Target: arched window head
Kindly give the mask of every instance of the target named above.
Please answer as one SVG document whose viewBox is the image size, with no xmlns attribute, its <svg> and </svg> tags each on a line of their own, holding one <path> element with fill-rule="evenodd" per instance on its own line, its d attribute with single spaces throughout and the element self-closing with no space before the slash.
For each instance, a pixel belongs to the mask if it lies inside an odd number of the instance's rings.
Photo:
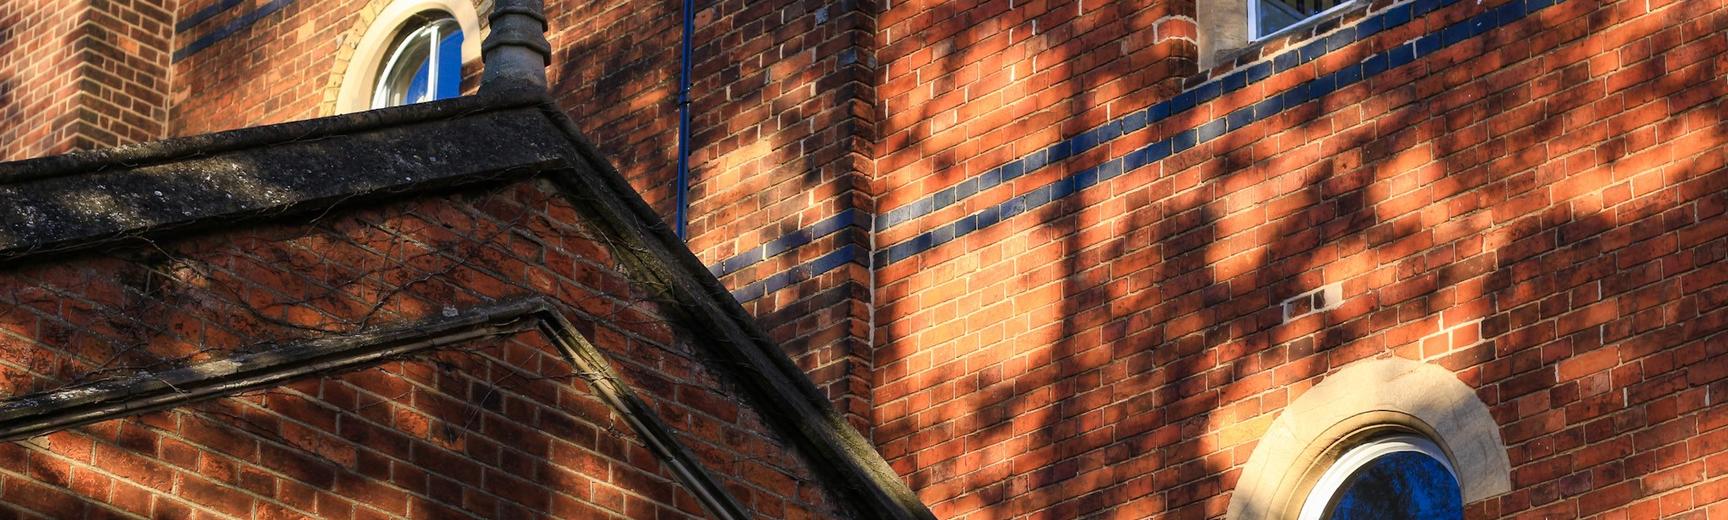
<svg viewBox="0 0 1728 520">
<path fill-rule="evenodd" d="M 1361 360 L 1341 368 L 1292 400 L 1264 432 L 1241 471 L 1225 515 L 1233 520 L 1265 520 L 1299 518 L 1459 518 L 1463 506 L 1511 491 L 1510 466 L 1496 421 L 1471 388 L 1442 366 L 1397 357 Z"/>
<path fill-rule="evenodd" d="M 433 12 L 414 16 L 402 29 L 381 64 L 374 85 L 371 108 L 380 108 L 457 97 L 460 91 L 463 34 L 455 19 L 447 15 Z"/>
<path fill-rule="evenodd" d="M 1298 515 L 1298 520 L 1341 520 L 1387 518 L 1462 519 L 1463 498 L 1456 473 L 1443 450 L 1433 442 L 1417 435 L 1400 434 L 1373 440 L 1351 448 L 1334 461 L 1313 484 Z"/>
</svg>

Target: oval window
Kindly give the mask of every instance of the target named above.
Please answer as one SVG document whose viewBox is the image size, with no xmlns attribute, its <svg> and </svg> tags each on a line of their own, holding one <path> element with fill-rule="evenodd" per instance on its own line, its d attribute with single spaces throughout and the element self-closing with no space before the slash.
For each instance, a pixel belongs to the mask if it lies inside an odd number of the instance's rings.
<svg viewBox="0 0 1728 520">
<path fill-rule="evenodd" d="M 371 107 L 380 108 L 456 97 L 460 94 L 462 33 L 454 18 L 416 17 L 398 38 L 387 55 L 376 80 Z"/>
<path fill-rule="evenodd" d="M 1462 492 L 1455 473 L 1444 452 L 1430 440 L 1412 435 L 1398 435 L 1369 442 L 1348 451 L 1323 473 L 1306 498 L 1299 516 L 1300 520 L 1393 518 L 1462 519 Z"/>
</svg>

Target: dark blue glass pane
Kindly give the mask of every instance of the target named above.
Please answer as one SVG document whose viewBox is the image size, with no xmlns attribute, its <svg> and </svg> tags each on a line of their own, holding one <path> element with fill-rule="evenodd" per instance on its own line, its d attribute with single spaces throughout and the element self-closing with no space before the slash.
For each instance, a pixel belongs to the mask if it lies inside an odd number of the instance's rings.
<svg viewBox="0 0 1728 520">
<path fill-rule="evenodd" d="M 1388 519 L 1462 519 L 1461 490 L 1455 478 L 1434 458 L 1418 452 L 1396 452 L 1375 459 L 1359 469 L 1342 486 L 1328 517 L 1335 520 Z"/>
<path fill-rule="evenodd" d="M 417 103 L 427 100 L 426 96 L 428 89 L 430 66 L 430 62 L 422 62 L 415 72 L 405 93 L 404 99 L 404 103 Z"/>
<path fill-rule="evenodd" d="M 1283 2 L 1266 0 L 1256 0 L 1260 2 L 1259 17 L 1260 36 L 1267 35 L 1292 25 L 1302 20 L 1308 16 L 1296 9 L 1292 9 Z"/>
<path fill-rule="evenodd" d="M 1345 0 L 1252 0 L 1257 2 L 1259 17 L 1259 36 L 1265 36 L 1291 26 L 1340 5 Z"/>
<path fill-rule="evenodd" d="M 461 31 L 455 31 L 442 39 L 437 48 L 438 83 L 435 94 L 435 99 L 445 99 L 460 96 L 461 66 L 461 49 L 463 38 Z"/>
</svg>

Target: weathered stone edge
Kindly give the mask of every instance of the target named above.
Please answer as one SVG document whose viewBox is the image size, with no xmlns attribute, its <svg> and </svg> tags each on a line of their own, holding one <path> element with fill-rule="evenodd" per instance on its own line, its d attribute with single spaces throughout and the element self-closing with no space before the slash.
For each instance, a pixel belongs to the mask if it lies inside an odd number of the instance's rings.
<svg viewBox="0 0 1728 520">
<path fill-rule="evenodd" d="M 801 369 L 758 327 L 752 317 L 598 151 L 552 101 L 541 104 L 541 113 L 564 133 L 585 164 L 573 165 L 572 175 L 554 171 L 551 179 L 579 194 L 592 195 L 582 200 L 599 203 L 578 207 L 609 226 L 608 233 L 628 243 L 613 253 L 633 266 L 632 276 L 653 276 L 659 284 L 669 288 L 687 323 L 714 353 L 741 368 L 736 379 L 749 392 L 765 416 L 796 443 L 830 484 L 850 496 L 869 518 L 931 520 L 936 518 L 865 437 L 837 412 Z"/>
</svg>

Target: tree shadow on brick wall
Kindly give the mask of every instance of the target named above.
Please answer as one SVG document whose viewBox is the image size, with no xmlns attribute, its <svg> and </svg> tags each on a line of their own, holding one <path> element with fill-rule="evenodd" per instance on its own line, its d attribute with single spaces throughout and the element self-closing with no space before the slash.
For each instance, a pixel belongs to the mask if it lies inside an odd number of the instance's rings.
<svg viewBox="0 0 1728 520">
<path fill-rule="evenodd" d="M 550 40 L 562 44 L 553 50 L 553 62 L 549 68 L 549 89 L 562 109 L 631 183 L 656 212 L 670 222 L 674 213 L 676 181 L 679 4 L 667 1 L 618 3 L 570 1 L 549 16 Z"/>
<path fill-rule="evenodd" d="M 816 223 L 838 215 L 867 215 L 874 209 L 868 176 L 873 119 L 868 106 L 871 64 L 867 58 L 870 18 L 858 1 L 820 5 L 735 2 L 698 2 L 691 98 L 692 124 L 687 245 L 704 260 L 717 261 L 762 245 L 790 243 Z M 605 142 L 609 134 L 632 133 L 630 146 L 653 148 L 651 153 L 601 144 L 667 221 L 674 220 L 673 177 L 677 126 L 678 2 L 645 3 L 645 13 L 600 16 L 636 21 L 646 28 L 628 36 L 606 28 L 556 54 L 568 57 L 562 68 L 554 66 L 554 91 L 584 129 L 619 121 L 591 136 Z M 721 279 L 736 290 L 785 272 L 793 283 L 742 304 L 854 423 L 862 426 L 867 419 L 869 349 L 866 341 L 868 285 L 864 280 L 870 242 L 867 226 L 846 226 L 831 234 L 811 238 Z M 841 265 L 812 260 L 822 255 L 853 255 Z M 578 70 L 577 61 L 603 64 Z"/>
<path fill-rule="evenodd" d="M 1679 195 L 1686 187 L 1603 211 L 1593 198 L 1612 198 L 1615 187 L 1565 185 L 1590 178 L 1565 177 L 1562 162 L 1579 156 L 1544 156 L 1548 143 L 1566 138 L 1561 120 L 1577 112 L 1536 120 L 1507 134 L 1530 133 L 1537 148 L 1507 151 L 1500 136 L 1471 145 L 1461 130 L 1440 125 L 1451 115 L 1467 110 L 1503 111 L 1527 100 L 1504 91 L 1445 114 L 1434 114 L 1427 99 L 1388 114 L 1383 128 L 1411 128 L 1371 139 L 1354 139 L 1341 150 L 1362 149 L 1364 169 L 1332 171 L 1341 158 L 1335 155 L 1296 194 L 1304 208 L 1274 225 L 1266 255 L 1249 273 L 1252 288 L 1271 288 L 1270 300 L 1252 293 L 1246 303 L 1271 308 L 1257 320 L 1245 314 L 1211 316 L 1209 327 L 1233 327 L 1218 354 L 1226 366 L 1212 392 L 1245 397 L 1271 387 L 1256 398 L 1218 401 L 1209 425 L 1192 431 L 1229 433 L 1231 425 L 1262 413 L 1268 418 L 1317 377 L 1361 358 L 1390 355 L 1428 360 L 1453 370 L 1477 390 L 1506 428 L 1509 446 L 1527 440 L 1519 431 L 1553 424 L 1520 422 L 1512 398 L 1560 399 L 1576 389 L 1555 379 L 1556 364 L 1630 335 L 1620 327 L 1687 333 L 1661 340 L 1659 332 L 1642 338 L 1656 340 L 1644 353 L 1706 342 L 1722 325 L 1697 325 L 1679 292 L 1645 284 L 1625 258 L 1642 254 L 1620 250 L 1618 268 L 1612 249 L 1643 244 L 1664 252 L 1657 234 L 1685 228 L 1708 232 Z M 1278 302 L 1321 283 L 1341 281 L 1315 272 L 1359 260 L 1371 261 L 1368 269 L 1345 270 L 1345 306 L 1318 318 L 1278 325 Z M 1176 460 L 1206 460 L 1207 474 L 1224 475 L 1222 491 L 1227 493 L 1253 445 L 1251 428 L 1235 452 L 1203 449 L 1205 441 L 1177 450 Z M 1724 178 L 1719 157 L 1662 171 L 1664 182 L 1686 179 L 1693 197 L 1719 190 Z M 1618 140 L 1651 128 L 1617 128 L 1614 119 L 1603 124 L 1598 168 L 1614 173 L 1616 182 L 1639 174 L 1641 165 L 1622 175 Z M 1647 290 L 1643 305 L 1663 305 L 1665 312 L 1630 306 L 1624 298 L 1607 306 L 1640 313 L 1608 323 L 1588 321 L 1593 301 Z M 1407 193 L 1395 188 L 1413 175 L 1427 202 L 1404 210 Z M 1720 144 L 1722 129 L 1703 115 L 1707 109 L 1692 114 L 1711 123 L 1688 137 Z M 1431 143 L 1433 158 L 1412 163 L 1400 157 Z M 1560 189 L 1574 189 L 1584 197 L 1561 203 Z M 1238 296 L 1206 304 L 1232 306 L 1245 300 Z M 1594 244 L 1624 234 L 1613 248 Z M 1333 244 L 1345 253 L 1321 253 L 1324 244 Z M 1656 103 L 1682 103 L 1683 94 Z M 1227 259 L 1235 249 L 1212 256 Z M 1221 503 L 1205 510 L 1219 513 Z M 1295 383 L 1287 392 L 1276 387 Z"/>
<path fill-rule="evenodd" d="M 978 507 L 1011 515 L 1086 494 L 1086 501 L 1059 505 L 1057 516 L 1084 512 L 1103 495 L 1077 490 L 1078 475 L 1089 484 L 1109 484 L 1115 470 L 1102 458 L 1124 455 L 1119 449 L 1104 455 L 1109 427 L 1098 429 L 1100 403 L 1114 401 L 1104 367 L 1116 354 L 1094 320 L 1112 311 L 1108 299 L 1119 290 L 1106 268 L 1082 264 L 1081 259 L 1098 260 L 1096 219 L 1077 214 L 1091 196 L 1084 194 L 1031 211 L 1032 229 L 1008 235 L 984 229 L 961 243 L 1002 253 L 998 266 L 953 259 L 946 245 L 906 261 L 923 262 L 929 272 L 957 274 L 975 280 L 959 303 L 958 317 L 941 309 L 932 310 L 940 320 L 958 319 L 971 333 L 1000 338 L 1000 344 L 979 344 L 989 354 L 958 351 L 954 357 L 938 356 L 910 380 L 934 385 L 913 394 L 932 392 L 951 397 L 900 396 L 913 402 L 932 402 L 926 411 L 907 410 L 908 414 L 877 425 L 877 442 L 895 464 L 941 515 L 965 512 L 957 507 Z M 987 26 L 998 32 L 1019 31 L 1038 44 L 1009 66 L 1030 72 L 1012 81 L 1042 87 L 1019 99 L 1001 99 L 1003 107 L 1036 98 L 1031 108 L 1004 108 L 1021 114 L 1006 127 L 975 129 L 965 121 L 946 129 L 937 128 L 952 109 L 941 100 L 967 93 L 963 75 L 988 76 L 999 70 L 976 70 L 998 50 L 974 48 L 977 36 L 963 28 L 938 41 L 923 40 L 920 31 L 904 37 L 938 54 L 924 69 L 935 71 L 934 86 L 920 86 L 897 108 L 918 112 L 910 127 L 895 128 L 896 114 L 885 119 L 884 141 L 924 158 L 907 166 L 937 186 L 948 186 L 998 165 L 983 162 L 1012 159 L 1084 131 L 1100 121 L 1103 102 L 1118 99 L 1097 91 L 1145 70 L 1124 55 L 1100 56 L 1081 35 L 1131 19 L 1140 8 L 1116 3 L 1092 8 L 1094 19 L 1078 29 L 1071 12 L 1034 13 L 1042 22 L 1035 26 L 1020 13 L 997 13 L 1006 3 L 969 9 L 942 3 L 929 8 L 931 23 L 943 28 Z M 1027 173 L 1015 194 L 1100 161 L 1103 151 Z M 929 320 L 910 298 L 882 306 L 880 317 Z M 904 351 L 897 343 L 918 341 L 916 335 L 896 336 L 894 324 L 879 324 L 877 346 Z M 1059 298 L 1028 304 L 1018 291 L 1054 286 Z M 1168 82 L 1156 82 L 1122 97 L 1151 99 L 1171 90 Z M 878 172 L 883 189 L 918 185 L 914 179 L 890 179 L 896 172 Z M 1067 317 L 1057 322 L 1023 324 L 1018 316 L 1054 314 Z M 977 151 L 1005 134 L 1017 145 Z M 886 359 L 891 373 L 921 359 Z M 942 451 L 914 468 L 906 464 L 929 449 Z M 973 344 L 961 338 L 951 346 L 919 345 L 946 351 Z M 960 146 L 940 133 L 967 132 Z M 988 358 L 982 371 L 968 356 Z M 909 283 L 947 283 L 947 279 L 922 282 L 913 274 Z M 1000 240 L 1000 244 L 970 244 L 975 240 Z M 1039 56 L 1040 69 L 1030 67 L 1033 54 Z M 989 296 L 1005 290 L 1006 301 Z M 964 308 L 973 301 L 985 309 Z"/>
<path fill-rule="evenodd" d="M 370 330 L 372 325 L 441 312 L 432 302 L 466 308 L 488 297 L 478 293 L 507 282 L 480 283 L 487 274 L 475 262 L 501 263 L 499 251 L 519 245 L 516 231 L 530 226 L 506 218 L 508 208 L 480 204 L 480 197 L 499 195 L 499 190 L 470 186 L 462 200 L 502 215 L 442 211 L 438 201 L 411 201 L 327 220 L 328 211 L 295 225 L 253 221 L 244 236 L 194 234 L 168 244 L 155 234 L 138 234 L 140 246 L 64 258 L 9 261 L 3 281 L 9 288 L 0 320 L 14 336 L 4 337 L 9 397 L 105 377 L 173 367 L 297 339 Z M 184 513 L 192 502 L 230 516 L 247 516 L 254 495 L 270 495 L 270 488 L 250 488 L 234 459 L 251 461 L 262 472 L 298 482 L 295 495 L 278 500 L 304 499 L 289 516 L 344 516 L 318 500 L 353 507 L 337 494 L 367 496 L 395 485 L 388 461 L 372 460 L 354 446 L 375 446 L 402 460 L 422 461 L 415 446 L 436 444 L 457 454 L 437 458 L 430 463 L 459 464 L 467 455 L 496 463 L 483 482 L 507 481 L 512 484 L 475 499 L 452 482 L 421 495 L 456 498 L 429 507 L 448 517 L 528 518 L 523 506 L 550 512 L 551 492 L 513 479 L 541 471 L 517 458 L 462 450 L 455 442 L 464 435 L 503 439 L 491 444 L 515 445 L 514 431 L 493 424 L 525 424 L 545 420 L 545 414 L 523 417 L 521 408 L 506 409 L 491 388 L 512 388 L 479 379 L 454 389 L 456 400 L 471 400 L 467 408 L 442 399 L 443 413 L 432 419 L 473 418 L 481 422 L 448 427 L 441 438 L 426 429 L 441 427 L 421 414 L 368 416 L 369 428 L 336 432 L 336 410 L 398 412 L 427 402 L 415 391 L 378 391 L 364 404 L 350 390 L 333 396 L 319 393 L 318 385 L 202 404 L 176 412 L 115 421 L 46 437 L 47 451 L 9 442 L 0 467 L 10 471 L 4 493 L 30 495 L 4 498 L 58 518 L 77 518 L 104 502 L 119 502 L 104 474 L 68 468 L 70 462 L 114 462 L 115 489 L 149 486 L 179 500 L 145 498 L 139 515 Z M 195 453 L 170 453 L 171 439 L 220 444 L 226 439 L 250 439 L 250 450 L 210 464 Z M 548 385 L 546 374 L 505 374 L 471 363 L 467 372 L 527 385 Z M 176 193 L 249 195 L 195 182 L 168 188 Z M 653 465 L 655 458 L 637 443 L 635 451 L 619 460 Z M 77 215 L 88 207 L 67 199 L 49 213 Z M 653 496 L 663 504 L 693 505 L 694 499 Z M 555 429 L 576 425 L 567 420 L 548 424 L 548 433 L 579 433 Z M 613 416 L 613 424 L 599 429 L 632 437 Z M 85 451 L 49 456 L 62 443 Z M 452 234 L 449 224 L 465 224 L 471 235 Z M 294 186 L 252 186 L 256 190 L 294 191 Z M 430 365 L 461 366 L 460 358 Z M 420 473 L 449 474 L 434 467 Z M 667 470 L 654 470 L 665 481 Z"/>
<path fill-rule="evenodd" d="M 244 232 L 177 235 L 135 249 L 94 253 L 60 262 L 9 263 L 1 281 L 43 296 L 39 299 L 57 313 L 74 306 L 89 311 L 58 315 L 43 308 L 18 322 L 35 332 L 39 320 L 65 319 L 56 329 L 99 328 L 107 318 L 142 332 L 138 345 L 115 337 L 96 346 L 111 346 L 148 356 L 118 360 L 113 367 L 101 362 L 106 356 L 86 355 L 79 363 L 60 363 L 43 383 L 53 389 L 96 367 L 113 369 L 123 375 L 142 369 L 172 367 L 285 341 L 373 331 L 376 327 L 448 316 L 482 302 L 495 302 L 545 289 L 593 322 L 577 326 L 587 334 L 598 324 L 655 339 L 668 334 L 663 320 L 642 311 L 659 302 L 650 289 L 629 286 L 601 236 L 577 221 L 549 222 L 583 201 L 565 200 L 550 183 L 477 184 L 383 204 L 290 216 L 286 222 L 248 222 Z M 355 391 L 277 390 L 144 420 L 144 428 L 168 431 L 187 424 L 218 431 L 201 437 L 254 439 L 253 454 L 269 446 L 274 459 L 261 465 L 303 483 L 297 488 L 311 505 L 296 504 L 285 516 L 345 516 L 327 512 L 317 500 L 365 503 L 385 499 L 403 485 L 378 469 L 403 461 L 440 465 L 411 471 L 439 475 L 473 475 L 477 464 L 490 466 L 475 479 L 502 488 L 468 494 L 457 479 L 429 480 L 423 495 L 447 502 L 427 505 L 446 517 L 532 518 L 557 505 L 559 515 L 600 518 L 605 513 L 568 505 L 568 499 L 530 483 L 551 489 L 589 490 L 589 477 L 549 470 L 497 446 L 525 445 L 524 435 L 513 425 L 533 425 L 548 435 L 600 441 L 622 455 L 609 455 L 614 462 L 572 467 L 572 471 L 609 470 L 636 494 L 610 493 L 595 502 L 616 511 L 657 517 L 670 507 L 699 515 L 700 505 L 614 415 L 604 428 L 526 408 L 530 398 L 492 399 L 519 384 L 544 389 L 548 374 L 505 372 L 459 360 L 415 364 L 396 372 L 418 376 L 451 365 L 476 380 L 449 390 L 451 400 L 415 388 L 404 391 L 374 383 L 363 403 Z M 751 453 L 702 454 L 731 462 L 742 475 L 722 474 L 737 493 L 767 510 L 767 493 L 743 487 L 793 481 L 805 486 L 808 475 L 781 475 L 796 455 L 751 447 Z M 181 464 L 197 493 L 184 495 L 187 502 L 245 501 L 250 496 L 227 487 L 232 481 L 195 477 L 207 469 L 197 463 Z M 695 375 L 680 381 L 657 380 L 654 403 L 696 398 L 690 392 L 737 393 Z M 706 443 L 705 448 L 742 443 L 735 431 L 680 431 Z M 97 432 L 119 447 L 136 447 L 134 460 L 156 456 L 162 448 Z M 345 409 L 364 427 L 322 432 Z M 664 360 L 645 342 L 630 341 L 631 356 Z M 193 314 L 205 335 L 186 337 L 178 318 Z M 588 395 L 579 410 L 603 415 L 611 411 Z M 57 338 L 26 346 L 33 352 L 64 346 Z M 138 474 L 178 475 L 166 462 Z M 419 448 L 426 446 L 453 453 L 422 460 Z M 360 447 L 376 447 L 389 454 L 382 465 Z M 615 473 L 624 464 L 650 468 L 633 474 Z M 543 398 L 544 392 L 513 392 L 561 404 L 570 400 Z M 544 442 L 521 450 L 545 458 Z M 573 374 L 554 374 L 560 382 L 580 386 Z M 545 278 L 523 271 L 563 269 Z M 577 456 L 575 463 L 592 464 L 601 456 Z M 617 332 L 601 330 L 600 339 L 619 339 Z M 378 379 L 371 370 L 348 375 Z M 404 409 L 434 406 L 442 413 Z M 103 500 L 108 495 L 92 491 L 85 497 Z M 551 372 L 554 363 L 529 364 Z M 606 298 L 582 291 L 612 291 Z M 488 441 L 485 452 L 468 448 Z"/>
<path fill-rule="evenodd" d="M 1505 151 L 1510 140 L 1525 139 L 1542 149 L 1565 134 L 1576 111 L 1539 118 L 1473 144 L 1449 118 L 1469 111 L 1503 113 L 1529 101 L 1527 92 L 1499 91 L 1441 115 L 1410 85 L 1386 96 L 1403 100 L 1366 132 L 1349 133 L 1324 144 L 1323 159 L 1281 179 L 1264 207 L 1268 214 L 1248 227 L 1254 247 L 1242 248 L 1243 216 L 1220 199 L 1241 189 L 1243 178 L 1285 163 L 1224 144 L 1240 137 L 1228 134 L 1208 147 L 1218 158 L 1186 154 L 1167 159 L 1146 206 L 1137 206 L 1100 246 L 1087 236 L 1085 203 L 1061 202 L 1040 213 L 1041 231 L 1064 238 L 1060 329 L 1047 357 L 1056 375 L 1035 374 L 1015 385 L 978 377 L 984 399 L 978 438 L 985 446 L 1033 430 L 1023 449 L 1038 451 L 1029 466 L 987 467 L 978 480 L 959 486 L 981 496 L 969 502 L 1007 516 L 1054 505 L 1057 516 L 1083 515 L 1116 506 L 1139 513 L 1220 514 L 1264 423 L 1321 376 L 1355 360 L 1385 355 L 1426 359 L 1458 372 L 1514 431 L 1522 426 L 1504 417 L 1513 408 L 1492 382 L 1521 375 L 1519 395 L 1554 385 L 1555 358 L 1542 358 L 1537 350 L 1507 351 L 1523 334 L 1538 338 L 1577 307 L 1568 302 L 1534 323 L 1546 301 L 1551 307 L 1584 284 L 1622 285 L 1600 275 L 1557 285 L 1538 276 L 1577 276 L 1598 251 L 1588 243 L 1595 234 L 1634 233 L 1653 218 L 1707 232 L 1702 219 L 1668 215 L 1673 197 L 1658 195 L 1636 213 L 1607 216 L 1572 210 L 1531 212 L 1520 207 L 1558 178 L 1559 157 L 1532 156 L 1529 149 Z M 1626 337 L 1615 328 L 1686 330 L 1687 345 L 1702 345 L 1721 325 L 1688 325 L 1646 308 L 1640 315 L 1569 334 Z M 1339 280 L 1346 281 L 1344 307 L 1282 324 L 1283 300 Z M 1333 109 L 1349 105 L 1335 101 L 1307 104 L 1283 116 L 1292 131 L 1331 135 Z M 1695 197 L 1723 184 L 1720 165 L 1663 176 L 1691 180 Z M 916 490 L 956 478 L 948 469 L 920 464 L 909 477 Z M 925 381 L 952 381 L 968 375 L 949 365 Z M 1607 148 L 1639 129 L 1607 127 Z M 1410 190 L 1432 191 L 1424 204 L 1404 210 Z M 1564 338 L 1578 354 L 1594 348 L 1580 336 Z M 1433 83 L 1449 71 L 1443 61 L 1422 78 Z M 1707 243 L 1696 246 L 1702 259 L 1721 255 Z M 1670 311 L 1696 305 L 1682 298 L 1661 307 Z M 1496 47 L 1486 39 L 1461 44 L 1482 50 Z M 1127 273 L 1100 270 L 1144 265 L 1146 270 Z M 1006 427 L 1014 415 L 1034 426 Z M 1024 390 L 1055 388 L 1055 398 Z M 1463 328 L 1479 325 L 1479 342 Z M 1570 384 L 1560 384 L 1556 396 L 1573 391 Z M 1527 21 L 1524 28 L 1542 30 L 1539 21 Z"/>
</svg>

